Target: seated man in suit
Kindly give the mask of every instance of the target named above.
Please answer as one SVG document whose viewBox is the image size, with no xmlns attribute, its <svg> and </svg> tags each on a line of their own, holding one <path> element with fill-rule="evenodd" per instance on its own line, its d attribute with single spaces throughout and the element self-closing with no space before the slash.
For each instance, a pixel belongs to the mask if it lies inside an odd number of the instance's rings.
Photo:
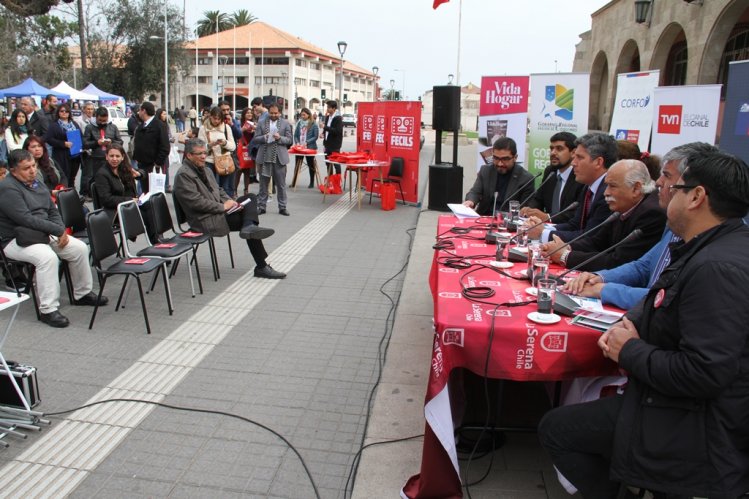
<svg viewBox="0 0 749 499">
<path fill-rule="evenodd" d="M 578 200 L 579 204 L 573 216 L 566 222 L 558 224 L 552 229 L 544 228 L 541 224 L 528 232 L 530 239 L 539 239 L 543 242 L 551 241 L 553 234 L 563 241 L 568 241 L 603 222 L 611 213 L 604 199 L 604 192 L 606 188 L 606 175 L 608 168 L 617 161 L 617 147 L 615 139 L 611 136 L 603 133 L 591 133 L 578 138 L 575 142 L 575 148 L 572 161 L 573 170 L 576 176 L 576 181 L 587 186 L 580 194 Z M 538 217 L 531 217 L 528 222 L 529 227 L 542 222 Z"/>
<path fill-rule="evenodd" d="M 226 236 L 231 231 L 239 231 L 241 238 L 246 239 L 249 250 L 256 264 L 253 276 L 270 279 L 284 279 L 286 274 L 275 270 L 266 262 L 267 254 L 261 239 L 269 237 L 274 233 L 273 229 L 259 227 L 257 197 L 253 194 L 241 197 L 236 201 L 230 198 L 218 185 L 213 174 L 205 169 L 207 150 L 206 143 L 200 139 L 190 139 L 185 142 L 185 158 L 175 177 L 173 190 L 174 198 L 181 205 L 191 229 L 216 237 Z M 231 209 L 236 209 L 241 202 L 244 206 L 238 210 L 228 213 Z"/>
<path fill-rule="evenodd" d="M 520 214 L 527 217 L 534 216 L 542 220 L 549 219 L 578 199 L 584 187 L 581 183 L 577 182 L 572 164 L 572 160 L 575 147 L 576 136 L 569 132 L 559 132 L 550 137 L 550 165 L 544 170 L 542 184 L 538 190 L 528 201 L 525 207 L 521 209 Z M 573 217 L 575 211 L 569 211 L 554 218 L 555 223 L 564 223 Z"/>
<path fill-rule="evenodd" d="M 493 143 L 492 158 L 493 164 L 482 166 L 472 187 L 467 194 L 463 205 L 475 209 L 478 214 L 492 216 L 495 200 L 495 193 L 497 193 L 496 207 L 499 212 L 512 200 L 524 200 L 534 192 L 533 176 L 516 162 L 517 156 L 517 147 L 515 141 L 508 137 L 502 137 Z"/>
<path fill-rule="evenodd" d="M 36 180 L 36 163 L 30 152 L 20 149 L 11 152 L 8 166 L 11 175 L 0 183 L 0 237 L 3 241 L 5 254 L 11 259 L 31 263 L 36 268 L 35 277 L 39 302 L 40 320 L 52 327 L 63 328 L 69 326 L 69 320 L 59 312 L 60 281 L 58 271 L 61 258 L 68 262 L 73 289 L 75 305 L 97 305 L 97 294 L 92 292 L 92 276 L 89 264 L 89 251 L 85 243 L 67 234 L 59 212 L 51 199 L 50 193 L 45 184 Z M 98 305 L 105 305 L 109 302 L 103 295 Z"/>
<path fill-rule="evenodd" d="M 621 213 L 619 218 L 604 226 L 599 230 L 573 243 L 569 247 L 558 251 L 565 243 L 557 237 L 542 246 L 544 254 L 550 255 L 552 261 L 571 268 L 580 264 L 597 254 L 601 255 L 579 268 L 583 270 L 596 270 L 614 267 L 635 260 L 644 254 L 659 241 L 664 229 L 666 220 L 665 212 L 659 207 L 658 194 L 646 166 L 638 160 L 620 160 L 608 170 L 605 198 L 610 210 Z M 642 233 L 640 237 L 627 242 L 604 254 L 600 253 L 623 239 L 636 229 L 640 229 Z"/>
</svg>

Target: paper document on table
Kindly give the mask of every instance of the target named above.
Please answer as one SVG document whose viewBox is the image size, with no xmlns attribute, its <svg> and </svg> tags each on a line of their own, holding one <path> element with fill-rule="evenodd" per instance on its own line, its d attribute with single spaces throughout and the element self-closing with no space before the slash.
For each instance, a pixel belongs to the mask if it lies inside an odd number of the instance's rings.
<svg viewBox="0 0 749 499">
<path fill-rule="evenodd" d="M 227 215 L 235 212 L 241 209 L 248 204 L 251 200 L 252 199 L 248 197 L 248 198 L 242 201 L 242 202 L 235 205 L 227 211 Z"/>
<path fill-rule="evenodd" d="M 601 300 L 597 298 L 590 297 L 586 297 L 574 295 L 569 295 L 569 297 L 579 305 L 581 309 L 592 311 L 600 312 L 604 311 Z"/>
<path fill-rule="evenodd" d="M 447 205 L 451 210 L 455 216 L 462 220 L 466 218 L 477 218 L 481 216 L 473 209 L 466 206 L 462 204 L 454 204 L 448 203 Z"/>
<path fill-rule="evenodd" d="M 607 310 L 595 311 L 580 309 L 575 313 L 575 316 L 572 322 L 576 324 L 589 327 L 604 332 L 610 327 L 621 319 L 624 314 L 623 313 Z"/>
</svg>

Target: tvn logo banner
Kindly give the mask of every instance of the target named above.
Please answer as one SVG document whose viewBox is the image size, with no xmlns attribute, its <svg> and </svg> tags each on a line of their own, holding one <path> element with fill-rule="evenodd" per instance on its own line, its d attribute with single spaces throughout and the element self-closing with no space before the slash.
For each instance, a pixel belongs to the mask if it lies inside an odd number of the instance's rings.
<svg viewBox="0 0 749 499">
<path fill-rule="evenodd" d="M 654 91 L 654 101 L 655 111 L 652 116 L 652 122 L 653 134 L 650 153 L 662 155 L 674 147 L 686 143 L 697 141 L 715 144 L 720 98 L 721 85 L 695 85 L 675 87 L 657 87 Z"/>
</svg>

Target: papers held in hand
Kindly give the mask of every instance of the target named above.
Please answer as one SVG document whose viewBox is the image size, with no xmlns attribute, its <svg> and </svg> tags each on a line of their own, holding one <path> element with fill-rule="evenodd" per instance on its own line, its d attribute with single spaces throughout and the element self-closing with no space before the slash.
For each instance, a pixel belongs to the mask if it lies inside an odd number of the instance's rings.
<svg viewBox="0 0 749 499">
<path fill-rule="evenodd" d="M 248 198 L 242 201 L 242 202 L 235 205 L 225 213 L 230 214 L 240 210 L 245 206 L 250 203 L 251 199 L 252 198 Z"/>
<path fill-rule="evenodd" d="M 148 191 L 150 192 L 143 193 L 138 197 L 138 201 L 137 202 L 138 206 L 142 206 L 144 204 L 149 201 L 153 193 L 153 191 Z"/>
<path fill-rule="evenodd" d="M 462 204 L 454 204 L 448 203 L 447 205 L 451 210 L 455 216 L 462 220 L 466 218 L 479 218 L 480 216 L 475 210 L 466 206 Z"/>
</svg>

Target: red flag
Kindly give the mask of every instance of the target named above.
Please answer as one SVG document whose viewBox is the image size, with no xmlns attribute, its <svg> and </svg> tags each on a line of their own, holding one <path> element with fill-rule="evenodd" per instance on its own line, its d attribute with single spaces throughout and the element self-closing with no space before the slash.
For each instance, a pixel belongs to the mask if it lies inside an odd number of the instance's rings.
<svg viewBox="0 0 749 499">
<path fill-rule="evenodd" d="M 446 3 L 450 0 L 434 0 L 433 5 L 433 9 L 435 9 L 444 3 Z"/>
</svg>

